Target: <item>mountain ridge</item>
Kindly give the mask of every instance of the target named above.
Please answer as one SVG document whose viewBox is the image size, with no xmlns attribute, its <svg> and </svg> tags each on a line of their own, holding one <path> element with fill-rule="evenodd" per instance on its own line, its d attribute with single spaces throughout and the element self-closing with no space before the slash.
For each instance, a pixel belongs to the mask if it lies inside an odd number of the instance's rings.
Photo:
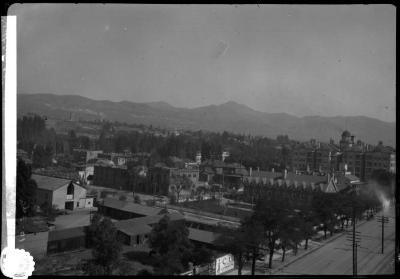
<svg viewBox="0 0 400 279">
<path fill-rule="evenodd" d="M 272 137 L 282 134 L 286 134 L 292 139 L 301 141 L 313 138 L 325 142 L 332 138 L 338 141 L 342 132 L 347 129 L 356 136 L 356 140 L 359 139 L 367 143 L 376 144 L 381 140 L 386 144 L 395 146 L 396 130 L 395 122 L 385 122 L 381 120 L 365 116 L 308 116 L 300 117 L 285 113 L 273 113 L 257 111 L 243 104 L 232 101 L 217 105 L 210 105 L 193 108 L 178 108 L 164 101 L 141 103 L 126 101 L 115 102 L 107 100 L 95 100 L 77 95 L 58 95 L 47 93 L 41 94 L 17 94 L 17 115 L 21 116 L 29 112 L 45 115 L 51 118 L 66 119 L 72 113 L 79 118 L 87 120 L 104 119 L 114 121 L 152 125 L 157 125 L 162 127 L 195 130 L 205 130 L 217 132 L 227 131 Z"/>
</svg>

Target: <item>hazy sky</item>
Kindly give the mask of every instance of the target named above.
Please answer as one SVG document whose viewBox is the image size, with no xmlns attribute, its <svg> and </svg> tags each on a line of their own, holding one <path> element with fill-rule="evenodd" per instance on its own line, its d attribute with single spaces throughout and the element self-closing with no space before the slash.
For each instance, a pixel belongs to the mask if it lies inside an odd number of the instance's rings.
<svg viewBox="0 0 400 279">
<path fill-rule="evenodd" d="M 284 112 L 298 116 L 315 115 L 331 116 L 340 115 L 365 115 L 387 121 L 395 121 L 395 44 L 396 14 L 395 7 L 390 5 L 318 5 L 167 5 L 14 4 L 10 10 L 9 15 L 17 15 L 18 37 L 18 93 L 31 93 L 77 94 L 91 98 L 117 101 L 126 100 L 135 102 L 164 101 L 179 107 L 195 107 L 212 104 L 219 104 L 232 100 L 265 112 Z"/>
</svg>

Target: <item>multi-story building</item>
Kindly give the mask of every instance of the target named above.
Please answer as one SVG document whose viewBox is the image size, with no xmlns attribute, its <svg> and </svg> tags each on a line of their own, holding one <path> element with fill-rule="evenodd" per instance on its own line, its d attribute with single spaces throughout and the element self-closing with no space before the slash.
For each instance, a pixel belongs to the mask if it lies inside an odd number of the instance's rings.
<svg viewBox="0 0 400 279">
<path fill-rule="evenodd" d="M 385 147 L 380 143 L 375 149 L 371 151 L 365 152 L 365 179 L 370 179 L 374 171 L 383 169 L 389 171 L 395 170 L 395 151 L 391 148 Z"/>
<path fill-rule="evenodd" d="M 396 155 L 397 154 L 393 153 L 391 154 L 390 155 L 390 172 L 392 173 L 396 173 Z"/>
<path fill-rule="evenodd" d="M 131 191 L 132 186 L 130 182 L 130 177 L 129 172 L 126 166 L 116 166 L 112 165 L 96 164 L 94 167 L 94 179 L 93 183 L 94 185 L 107 187 L 119 190 Z"/>
<path fill-rule="evenodd" d="M 199 180 L 199 167 L 176 168 L 172 168 L 161 164 L 157 164 L 152 168 L 150 168 L 147 175 L 148 179 L 147 188 L 143 190 L 147 193 L 164 195 L 168 195 L 170 191 L 170 187 L 172 182 L 175 177 L 187 177 L 191 181 L 193 185 L 197 184 Z"/>
<path fill-rule="evenodd" d="M 292 167 L 293 171 L 308 172 L 308 173 L 315 172 L 327 172 L 333 169 L 337 169 L 338 165 L 339 148 L 336 146 L 332 140 L 329 144 L 317 142 L 312 139 L 311 141 L 306 143 L 302 143 L 296 146 L 293 151 L 292 162 Z"/>
<path fill-rule="evenodd" d="M 292 167 L 294 171 L 306 172 L 310 173 L 315 172 L 325 173 L 332 170 L 337 171 L 342 169 L 345 164 L 350 172 L 364 181 L 369 179 L 374 171 L 380 169 L 395 172 L 395 151 L 392 147 L 384 146 L 381 141 L 374 149 L 359 140 L 355 143 L 355 136 L 348 131 L 344 131 L 341 136 L 341 139 L 338 146 L 331 140 L 329 144 L 321 143 L 316 143 L 314 139 L 309 142 L 300 144 L 294 148 L 292 159 Z"/>
<path fill-rule="evenodd" d="M 238 163 L 226 163 L 221 161 L 215 160 L 207 160 L 200 165 L 200 180 L 203 181 L 212 182 L 225 185 L 223 186 L 239 186 L 243 180 L 244 177 L 248 175 L 248 173 L 244 166 Z"/>
</svg>

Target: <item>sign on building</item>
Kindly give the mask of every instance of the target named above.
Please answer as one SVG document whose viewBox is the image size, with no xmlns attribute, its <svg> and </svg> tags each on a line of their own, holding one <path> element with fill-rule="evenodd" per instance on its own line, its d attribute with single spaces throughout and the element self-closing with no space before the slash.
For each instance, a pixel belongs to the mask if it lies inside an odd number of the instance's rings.
<svg viewBox="0 0 400 279">
<path fill-rule="evenodd" d="M 232 254 L 228 254 L 224 256 L 216 259 L 215 266 L 215 275 L 218 275 L 231 270 L 234 269 L 234 258 Z"/>
</svg>

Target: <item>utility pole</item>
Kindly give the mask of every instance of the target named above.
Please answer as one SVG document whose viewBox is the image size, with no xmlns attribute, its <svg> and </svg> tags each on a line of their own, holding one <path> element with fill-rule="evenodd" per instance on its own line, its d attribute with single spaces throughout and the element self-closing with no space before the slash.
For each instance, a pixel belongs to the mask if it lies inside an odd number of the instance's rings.
<svg viewBox="0 0 400 279">
<path fill-rule="evenodd" d="M 385 253 L 384 252 L 384 224 L 389 222 L 388 217 L 386 217 L 382 215 L 383 216 L 378 216 L 377 219 L 378 222 L 381 223 L 381 227 L 382 231 L 381 240 L 382 244 L 381 245 L 381 254 Z"/>
<path fill-rule="evenodd" d="M 356 225 L 355 216 L 355 207 L 353 207 L 352 230 L 347 232 L 347 240 L 351 242 L 352 249 L 353 255 L 353 276 L 357 276 L 357 246 L 358 248 L 361 240 L 360 236 L 360 232 L 356 231 L 356 228 L 355 223 Z"/>
</svg>

